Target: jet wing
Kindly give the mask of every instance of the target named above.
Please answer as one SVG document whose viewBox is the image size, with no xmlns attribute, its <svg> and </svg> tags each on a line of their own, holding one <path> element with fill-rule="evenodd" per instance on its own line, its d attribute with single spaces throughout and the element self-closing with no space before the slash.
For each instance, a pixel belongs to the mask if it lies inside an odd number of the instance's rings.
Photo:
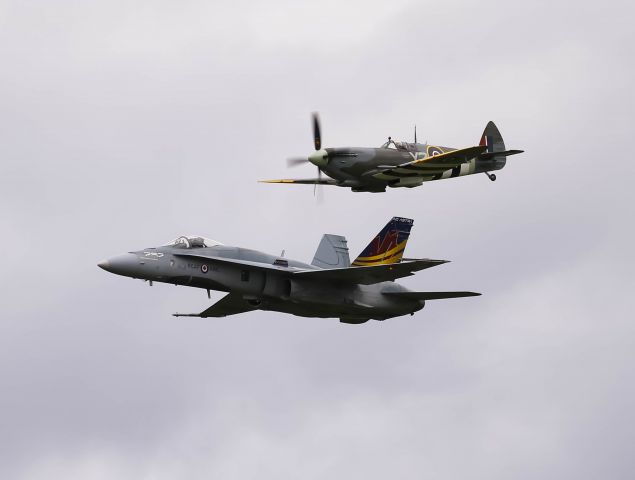
<svg viewBox="0 0 635 480">
<path fill-rule="evenodd" d="M 182 314 L 176 313 L 172 316 L 178 317 L 182 316 L 193 317 L 223 317 L 255 310 L 256 308 L 244 300 L 241 295 L 230 293 L 210 307 L 202 312 L 197 314 Z"/>
<path fill-rule="evenodd" d="M 274 183 L 297 184 L 307 184 L 332 185 L 336 185 L 335 181 L 331 179 L 316 178 L 314 179 L 288 179 L 266 180 L 260 180 L 259 183 Z"/>
<path fill-rule="evenodd" d="M 395 179 L 395 177 L 412 176 L 420 176 L 424 177 L 438 174 L 467 162 L 486 151 L 487 146 L 475 146 L 462 149 L 456 150 L 437 155 L 428 156 L 422 159 L 415 160 L 393 167 L 387 167 L 378 172 L 373 173 L 373 177 L 385 180 Z"/>
<path fill-rule="evenodd" d="M 188 253 L 186 254 L 176 254 L 174 256 L 195 258 L 204 261 L 247 266 L 265 271 L 274 270 L 290 274 L 292 278 L 329 281 L 345 283 L 373 284 L 413 275 L 417 271 L 450 262 L 446 260 L 418 259 L 383 265 L 352 267 L 348 268 L 318 269 L 312 270 L 266 264 L 255 262 Z"/>
<path fill-rule="evenodd" d="M 417 271 L 443 264 L 449 262 L 445 260 L 420 259 L 416 260 L 392 264 L 333 269 L 311 270 L 300 271 L 294 272 L 292 278 L 342 283 L 363 284 L 369 285 L 386 281 L 391 281 L 396 279 L 413 275 Z"/>
<path fill-rule="evenodd" d="M 186 253 L 182 254 L 174 254 L 175 256 L 185 258 L 193 258 L 210 262 L 223 263 L 227 264 L 248 266 L 256 269 L 265 271 L 270 270 L 274 270 L 288 272 L 292 272 L 295 267 L 287 267 L 257 262 L 212 256 L 190 253 Z"/>
</svg>

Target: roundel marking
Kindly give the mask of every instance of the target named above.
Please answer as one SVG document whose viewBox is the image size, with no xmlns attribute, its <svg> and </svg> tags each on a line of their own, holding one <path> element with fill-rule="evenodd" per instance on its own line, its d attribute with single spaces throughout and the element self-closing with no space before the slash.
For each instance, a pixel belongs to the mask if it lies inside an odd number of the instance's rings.
<svg viewBox="0 0 635 480">
<path fill-rule="evenodd" d="M 436 156 L 444 153 L 442 149 L 438 147 L 434 146 L 428 146 L 427 148 L 427 152 L 429 156 Z"/>
<path fill-rule="evenodd" d="M 209 268 L 207 264 L 203 264 L 201 267 L 201 271 L 204 273 L 208 273 Z"/>
</svg>

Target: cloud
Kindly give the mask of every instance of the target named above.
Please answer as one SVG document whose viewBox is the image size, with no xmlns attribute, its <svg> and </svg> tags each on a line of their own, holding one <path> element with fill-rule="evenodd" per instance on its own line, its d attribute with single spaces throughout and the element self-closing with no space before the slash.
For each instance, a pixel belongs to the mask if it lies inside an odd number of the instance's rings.
<svg viewBox="0 0 635 480">
<path fill-rule="evenodd" d="M 633 81 L 631 5 L 615 2 L 607 6 L 574 5 L 564 1 L 510 6 L 502 2 L 390 3 L 370 2 L 272 3 L 194 2 L 128 2 L 4 4 L 0 9 L 0 90 L 0 210 L 5 247 L 0 348 L 1 474 L 3 478 L 171 478 L 320 476 L 528 478 L 537 476 L 626 478 L 633 468 L 629 455 L 633 328 L 630 323 L 631 165 L 627 158 Z M 225 319 L 173 319 L 173 311 L 200 311 L 210 303 L 202 292 L 117 278 L 95 267 L 102 257 L 163 242 L 182 232 L 196 232 L 228 243 L 310 260 L 323 232 L 346 234 L 354 255 L 393 214 L 415 218 L 409 255 L 447 258 L 454 262 L 403 281 L 413 289 L 473 289 L 486 294 L 476 299 L 431 302 L 416 316 L 350 327 L 333 320 L 303 319 L 263 311 Z M 321 111 L 326 145 L 381 144 L 386 136 L 410 138 L 413 123 L 429 142 L 460 146 L 476 141 L 488 119 L 496 120 L 509 146 L 527 153 L 511 159 L 496 183 L 473 176 L 375 196 L 328 188 L 324 205 L 316 205 L 311 189 L 257 184 L 255 180 L 287 174 L 283 159 L 311 151 L 309 111 Z M 288 174 L 312 175 L 309 167 Z"/>
</svg>

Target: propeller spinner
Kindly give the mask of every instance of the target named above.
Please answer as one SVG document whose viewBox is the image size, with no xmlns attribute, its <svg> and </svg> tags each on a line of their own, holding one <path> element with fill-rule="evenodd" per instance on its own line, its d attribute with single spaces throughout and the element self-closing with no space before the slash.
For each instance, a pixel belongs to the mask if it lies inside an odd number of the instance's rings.
<svg viewBox="0 0 635 480">
<path fill-rule="evenodd" d="M 287 166 L 292 167 L 307 163 L 312 163 L 318 167 L 318 177 L 321 177 L 321 172 L 320 167 L 326 166 L 328 162 L 328 152 L 321 148 L 321 131 L 319 117 L 317 113 L 312 113 L 312 125 L 314 146 L 315 152 L 310 155 L 306 158 L 299 157 L 287 159 Z"/>
<path fill-rule="evenodd" d="M 321 148 L 321 132 L 319 116 L 317 112 L 312 113 L 312 129 L 314 146 L 315 152 L 310 155 L 306 158 L 298 157 L 286 159 L 288 167 L 294 167 L 302 164 L 309 163 L 316 165 L 318 179 L 322 180 L 322 172 L 320 167 L 323 167 L 327 165 L 329 160 L 329 155 L 327 151 Z M 317 190 L 318 184 L 314 184 L 314 196 L 318 193 L 318 201 L 321 202 L 322 198 L 321 189 Z"/>
</svg>

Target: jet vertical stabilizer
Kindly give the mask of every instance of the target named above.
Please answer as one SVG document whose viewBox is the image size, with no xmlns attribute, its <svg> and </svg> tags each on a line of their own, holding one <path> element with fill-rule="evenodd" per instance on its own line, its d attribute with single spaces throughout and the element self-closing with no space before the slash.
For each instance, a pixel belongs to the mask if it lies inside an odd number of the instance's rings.
<svg viewBox="0 0 635 480">
<path fill-rule="evenodd" d="M 311 264 L 320 268 L 326 269 L 341 268 L 346 268 L 350 267 L 350 261 L 346 238 L 340 235 L 324 234 Z"/>
<path fill-rule="evenodd" d="M 397 217 L 393 217 L 353 262 L 352 266 L 370 266 L 390 264 L 396 263 L 401 261 L 410 233 L 413 223 L 412 219 Z"/>
</svg>

